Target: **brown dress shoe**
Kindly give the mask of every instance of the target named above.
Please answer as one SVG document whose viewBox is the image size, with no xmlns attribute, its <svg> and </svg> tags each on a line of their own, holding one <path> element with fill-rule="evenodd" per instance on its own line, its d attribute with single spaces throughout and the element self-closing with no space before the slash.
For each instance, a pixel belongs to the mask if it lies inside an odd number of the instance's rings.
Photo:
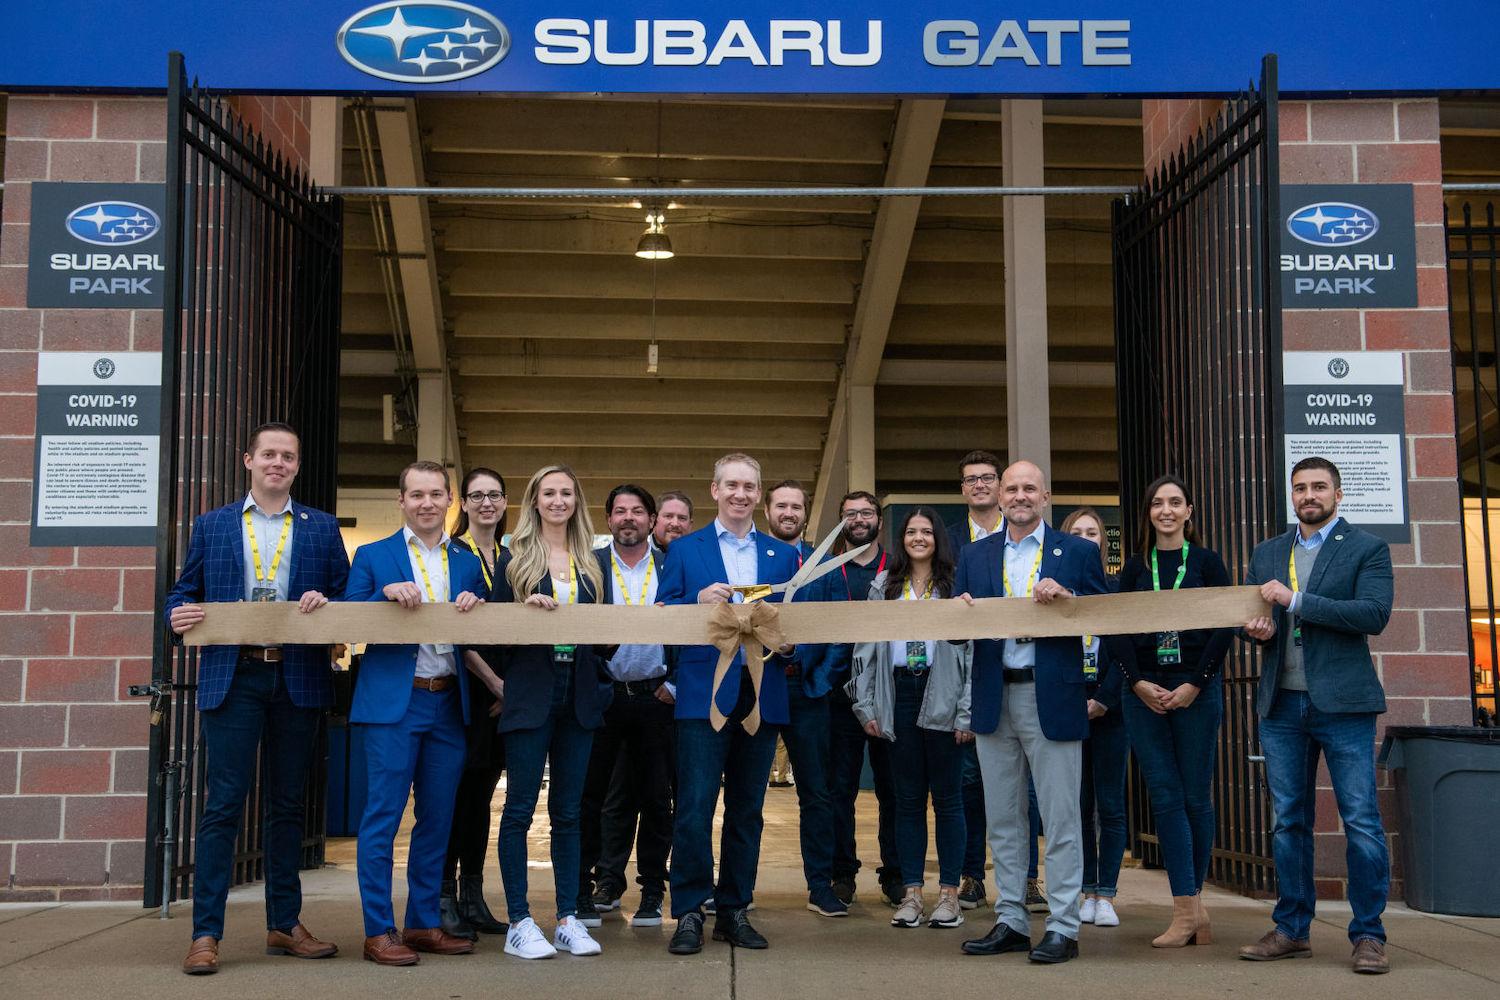
<svg viewBox="0 0 1500 1000">
<path fill-rule="evenodd" d="M 1306 958 L 1312 955 L 1309 941 L 1296 941 L 1273 929 L 1255 943 L 1241 947 L 1238 953 L 1240 958 L 1253 961 L 1271 961 L 1290 958 Z"/>
<path fill-rule="evenodd" d="M 313 936 L 299 921 L 289 932 L 272 930 L 268 932 L 266 951 L 268 955 L 286 955 L 306 959 L 319 959 L 332 957 L 338 953 L 337 945 L 321 941 Z"/>
<path fill-rule="evenodd" d="M 409 929 L 404 930 L 402 937 L 405 944 L 416 951 L 445 955 L 461 955 L 473 953 L 475 949 L 474 942 L 448 933 L 441 928 L 421 929 Z"/>
<path fill-rule="evenodd" d="M 1364 974 L 1384 974 L 1389 972 L 1390 966 L 1384 943 L 1369 938 L 1361 940 L 1355 944 L 1352 957 L 1352 967 L 1354 972 Z"/>
<path fill-rule="evenodd" d="M 364 959 L 386 966 L 409 966 L 417 964 L 420 959 L 416 952 L 405 945 L 393 929 L 383 934 L 365 938 L 363 953 Z"/>
<path fill-rule="evenodd" d="M 203 936 L 194 939 L 182 965 L 183 972 L 190 975 L 200 975 L 213 974 L 218 971 L 218 939 L 211 936 Z"/>
</svg>

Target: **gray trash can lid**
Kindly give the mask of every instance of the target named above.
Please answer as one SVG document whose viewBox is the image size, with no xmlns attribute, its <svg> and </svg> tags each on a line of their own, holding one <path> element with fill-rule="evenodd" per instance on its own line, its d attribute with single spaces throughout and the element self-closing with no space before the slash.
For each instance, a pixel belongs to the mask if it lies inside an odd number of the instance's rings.
<svg viewBox="0 0 1500 1000">
<path fill-rule="evenodd" d="M 1483 744 L 1491 744 L 1500 743 L 1500 729 L 1465 726 L 1393 726 L 1386 729 L 1384 735 L 1386 741 L 1397 739 L 1422 739 Z"/>
</svg>

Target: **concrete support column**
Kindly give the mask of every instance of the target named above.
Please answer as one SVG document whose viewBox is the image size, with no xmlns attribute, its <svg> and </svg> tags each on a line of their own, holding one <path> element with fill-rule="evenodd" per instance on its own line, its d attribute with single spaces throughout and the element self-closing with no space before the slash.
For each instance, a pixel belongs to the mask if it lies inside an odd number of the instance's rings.
<svg viewBox="0 0 1500 1000">
<path fill-rule="evenodd" d="M 316 97 L 310 99 L 310 145 L 308 167 L 311 178 L 315 184 L 322 186 L 333 186 L 342 183 L 342 156 L 343 116 L 341 99 L 337 97 Z"/>
<path fill-rule="evenodd" d="M 1028 460 L 1038 465 L 1051 478 L 1050 408 L 1048 370 L 1045 202 L 1037 197 L 1007 197 L 1003 199 L 1005 291 L 1005 355 L 1007 379 L 1009 461 Z M 1010 100 L 1002 102 L 1002 156 L 1004 185 L 1038 186 L 1044 184 L 1042 106 L 1039 100 Z"/>
<path fill-rule="evenodd" d="M 870 385 L 855 385 L 850 387 L 847 410 L 848 458 L 848 491 L 861 490 L 875 493 L 875 418 L 874 387 Z"/>
</svg>

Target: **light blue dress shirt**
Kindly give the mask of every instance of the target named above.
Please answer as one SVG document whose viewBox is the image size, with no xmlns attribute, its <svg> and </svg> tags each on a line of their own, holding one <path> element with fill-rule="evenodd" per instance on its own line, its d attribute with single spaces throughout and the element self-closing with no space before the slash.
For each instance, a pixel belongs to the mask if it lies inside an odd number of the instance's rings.
<svg viewBox="0 0 1500 1000">
<path fill-rule="evenodd" d="M 728 583 L 734 586 L 752 586 L 758 582 L 757 532 L 753 527 L 743 539 L 737 537 L 716 518 L 714 522 L 714 529 L 725 568 Z M 743 603 L 743 595 L 736 592 L 733 596 L 733 603 Z"/>
<path fill-rule="evenodd" d="M 1305 549 L 1310 550 L 1320 549 L 1327 539 L 1339 519 L 1336 515 L 1325 525 L 1311 536 L 1304 538 L 1300 529 L 1296 531 L 1294 544 L 1299 545 Z M 1302 581 L 1299 580 L 1299 590 L 1295 592 L 1287 611 L 1294 615 L 1299 613 L 1302 595 L 1300 588 Z"/>
<path fill-rule="evenodd" d="M 1039 520 L 1036 530 L 1016 542 L 1006 533 L 1003 549 L 1005 563 L 1003 571 L 1008 582 L 1010 595 L 1019 597 L 1027 594 L 1036 581 L 1032 574 L 1033 565 L 1040 571 L 1037 555 L 1042 546 L 1046 525 L 1044 520 Z M 1002 661 L 1005 667 L 1015 669 L 1035 667 L 1036 651 L 1034 642 L 1019 643 L 1012 639 L 1006 639 Z"/>
<path fill-rule="evenodd" d="M 251 494 L 247 494 L 242 510 L 250 512 L 256 543 L 260 551 L 262 573 L 270 574 L 277 546 L 286 523 L 286 515 L 293 510 L 289 498 L 281 511 L 269 512 L 262 510 Z M 267 582 L 275 585 L 277 600 L 286 601 L 289 595 L 291 555 L 295 541 L 296 525 L 294 516 L 293 522 L 288 530 L 287 539 L 273 579 Z M 242 526 L 243 556 L 245 585 L 244 600 L 251 601 L 254 588 L 265 585 L 256 581 L 255 564 L 249 532 Z"/>
</svg>

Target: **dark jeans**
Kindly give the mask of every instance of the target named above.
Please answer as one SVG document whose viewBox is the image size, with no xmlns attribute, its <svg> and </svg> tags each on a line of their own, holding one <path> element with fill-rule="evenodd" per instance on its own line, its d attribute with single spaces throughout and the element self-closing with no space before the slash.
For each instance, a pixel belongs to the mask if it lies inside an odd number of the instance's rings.
<svg viewBox="0 0 1500 1000">
<path fill-rule="evenodd" d="M 748 734 L 741 724 L 753 703 L 754 693 L 747 671 L 743 673 L 739 699 L 722 730 L 715 731 L 707 719 L 677 719 L 678 763 L 677 808 L 670 873 L 672 917 L 677 918 L 700 908 L 711 895 L 720 914 L 744 908 L 752 901 L 757 872 L 763 824 L 763 805 L 779 727 L 762 722 L 755 734 Z M 721 787 L 724 799 L 718 884 L 714 885 L 712 826 Z"/>
<path fill-rule="evenodd" d="M 1326 763 L 1345 834 L 1349 901 L 1353 912 L 1347 933 L 1352 943 L 1365 939 L 1386 941 L 1381 919 L 1389 888 L 1390 869 L 1387 844 L 1378 806 L 1374 764 L 1376 715 L 1372 713 L 1324 713 L 1315 708 L 1306 692 L 1279 691 L 1268 715 L 1260 721 L 1260 735 L 1274 815 L 1273 848 L 1280 897 L 1272 914 L 1278 930 L 1293 940 L 1307 940 L 1316 902 L 1314 840 L 1317 774 L 1320 751 Z"/>
<path fill-rule="evenodd" d="M 828 786 L 829 742 L 829 709 L 827 696 L 810 699 L 804 692 L 800 676 L 788 678 L 790 724 L 781 732 L 796 779 L 795 787 L 799 805 L 799 836 L 805 879 L 810 890 L 830 886 L 833 861 L 833 841 L 828 834 L 833 824 L 833 807 Z"/>
<path fill-rule="evenodd" d="M 963 804 L 965 817 L 965 849 L 962 874 L 983 884 L 984 879 L 987 828 L 982 777 L 979 768 L 975 741 L 961 746 Z"/>
<path fill-rule="evenodd" d="M 913 677 L 907 670 L 896 668 L 894 682 L 894 744 L 891 749 L 896 803 L 896 837 L 904 886 L 923 886 L 928 842 L 927 811 L 929 792 L 934 814 L 940 886 L 958 886 L 961 873 L 966 834 L 962 786 L 962 756 L 953 732 L 920 728 L 917 723 L 927 676 Z"/>
<path fill-rule="evenodd" d="M 1210 682 L 1189 707 L 1159 715 L 1147 708 L 1131 689 L 1123 693 L 1122 704 L 1130 743 L 1146 783 L 1162 856 L 1173 896 L 1194 896 L 1201 890 L 1210 863 L 1216 825 L 1212 791 L 1219 727 L 1222 715 L 1222 686 L 1217 679 Z M 1151 681 L 1170 689 L 1182 681 L 1170 676 L 1148 676 Z"/>
<path fill-rule="evenodd" d="M 1124 721 L 1117 709 L 1090 723 L 1090 736 L 1083 746 L 1081 794 L 1081 813 L 1083 828 L 1083 892 L 1111 899 L 1117 894 L 1118 879 L 1127 838 L 1125 788 L 1128 742 Z"/>
<path fill-rule="evenodd" d="M 632 786 L 633 800 L 641 803 L 639 847 L 637 857 L 641 885 L 647 890 L 663 894 L 672 839 L 673 814 L 672 771 L 675 767 L 675 726 L 673 708 L 640 687 L 633 692 L 617 684 L 613 702 L 605 714 L 603 727 L 594 733 L 593 746 L 581 803 L 581 850 L 579 899 L 592 895 L 606 824 L 619 822 L 619 815 L 605 816 L 604 808 L 613 781 L 620 778 Z M 626 839 L 625 855 L 628 859 L 630 838 Z M 596 877 L 602 883 L 606 876 L 601 870 Z"/>
<path fill-rule="evenodd" d="M 883 879 L 889 876 L 899 877 L 900 863 L 895 844 L 895 795 L 888 742 L 867 735 L 853 711 L 851 701 L 838 681 L 829 696 L 830 744 L 829 788 L 833 811 L 833 842 L 832 879 L 854 878 L 861 867 L 855 836 L 855 815 L 865 752 L 868 746 L 878 810 L 879 875 Z"/>
<path fill-rule="evenodd" d="M 298 923 L 302 899 L 299 873 L 303 828 L 305 779 L 314 755 L 318 723 L 323 710 L 298 708 L 291 700 L 279 665 L 242 657 L 236 666 L 231 685 L 220 707 L 201 713 L 202 736 L 207 755 L 205 804 L 195 838 L 193 937 L 223 938 L 224 910 L 232 872 L 235 848 L 248 791 L 259 762 L 261 741 L 267 746 L 267 771 L 263 776 L 265 893 L 268 930 L 289 930 Z"/>
<path fill-rule="evenodd" d="M 545 766 L 549 764 L 548 811 L 551 828 L 550 839 L 558 918 L 576 913 L 580 862 L 580 806 L 594 735 L 578 723 L 572 697 L 572 668 L 558 669 L 551 713 L 546 723 L 534 729 L 518 730 L 503 734 L 509 781 L 499 829 L 498 855 L 510 922 L 515 923 L 530 916 L 528 899 L 527 836 L 537 804 Z"/>
</svg>

